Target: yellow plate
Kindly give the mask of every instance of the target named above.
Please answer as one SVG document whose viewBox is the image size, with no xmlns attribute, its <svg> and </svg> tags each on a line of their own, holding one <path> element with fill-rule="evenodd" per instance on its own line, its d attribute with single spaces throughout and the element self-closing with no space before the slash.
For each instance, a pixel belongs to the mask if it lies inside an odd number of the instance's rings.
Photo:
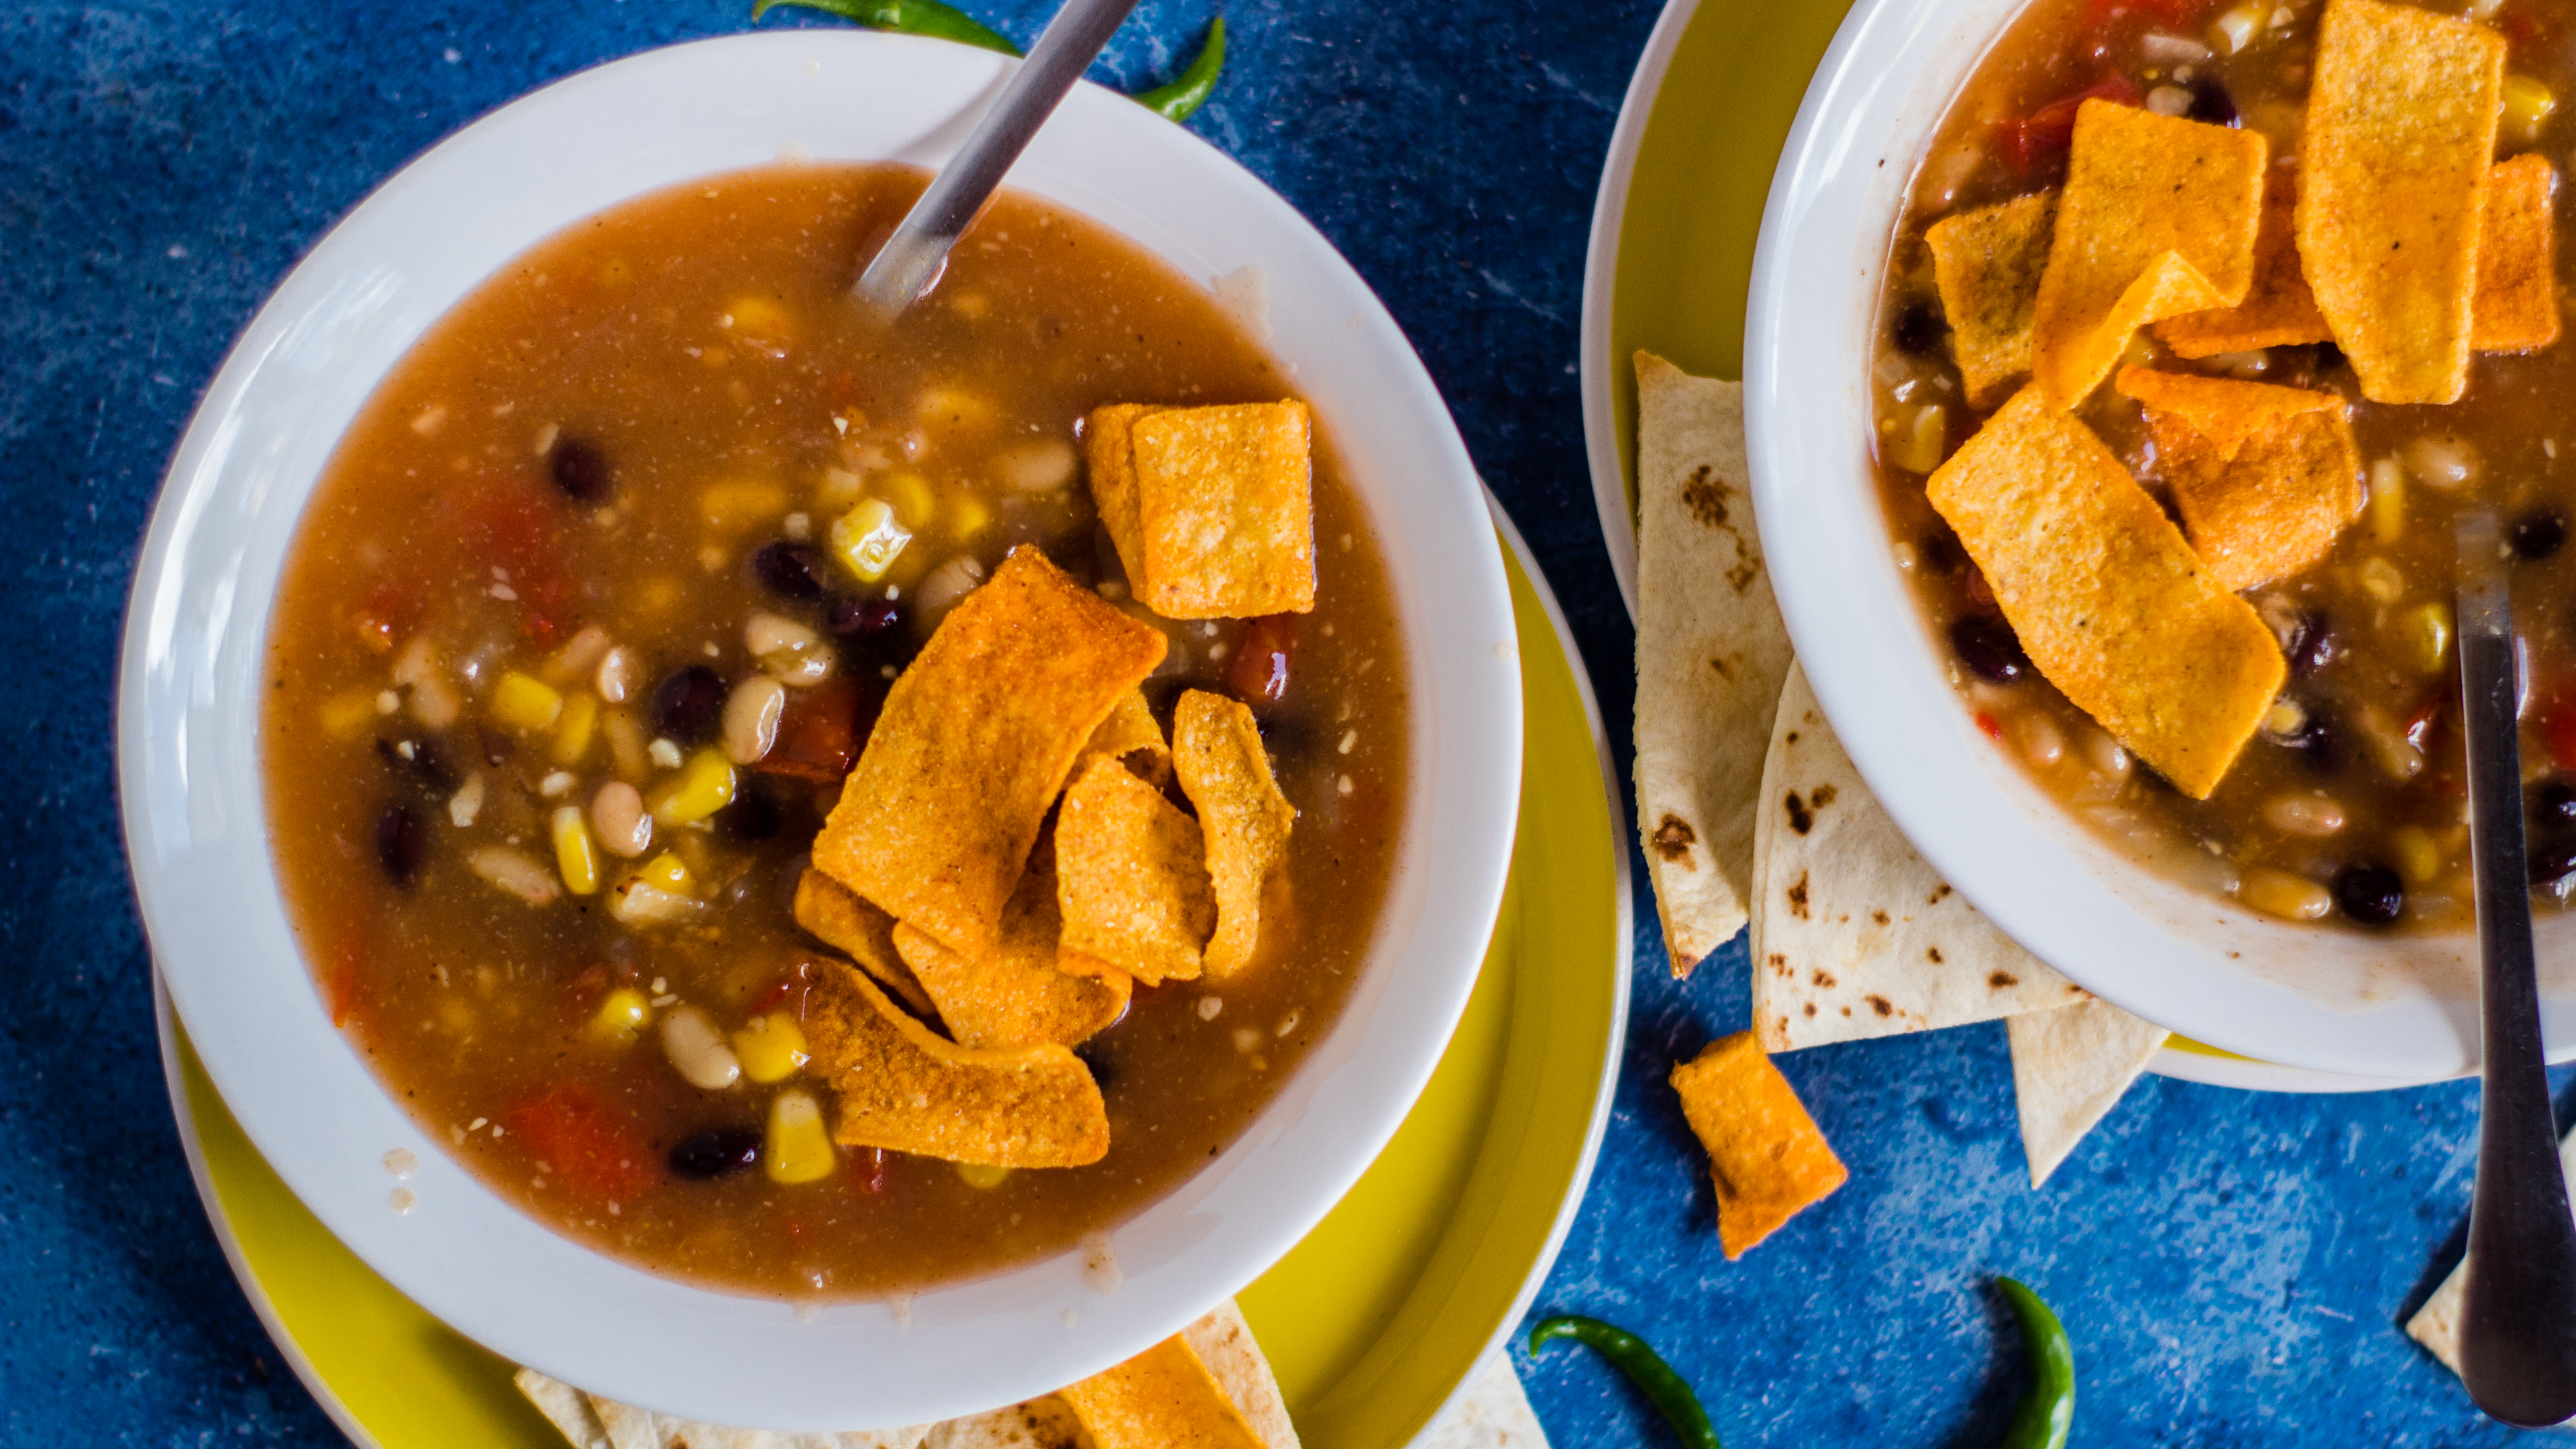
<svg viewBox="0 0 2576 1449">
<path fill-rule="evenodd" d="M 1278 1374 L 1302 1438 L 1315 1449 L 1389 1449 L 1413 1440 L 1526 1308 L 1572 1220 L 1606 1119 L 1626 1014 L 1630 931 L 1626 863 L 1598 715 L 1562 619 L 1508 520 L 1495 513 L 1509 548 L 1523 665 L 1527 739 L 1520 824 L 1509 890 L 1477 989 L 1431 1083 L 1380 1159 L 1315 1231 L 1239 1297 Z M 514 1391 L 510 1366 L 441 1324 L 386 1284 L 325 1230 L 256 1153 L 210 1086 L 162 994 L 158 1002 L 166 1074 L 198 1189 L 236 1275 L 279 1348 L 333 1419 L 358 1444 L 393 1449 L 499 1446 L 560 1449 L 564 1442 Z"/>
</svg>

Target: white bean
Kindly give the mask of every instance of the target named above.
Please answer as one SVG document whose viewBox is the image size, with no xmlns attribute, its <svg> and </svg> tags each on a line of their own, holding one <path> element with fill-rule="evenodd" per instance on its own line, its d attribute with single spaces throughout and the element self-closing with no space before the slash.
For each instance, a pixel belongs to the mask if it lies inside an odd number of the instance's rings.
<svg viewBox="0 0 2576 1449">
<path fill-rule="evenodd" d="M 926 576 L 914 594 L 916 607 L 923 616 L 937 617 L 961 600 L 985 579 L 985 570 L 979 561 L 968 555 L 958 555 L 941 564 Z"/>
<path fill-rule="evenodd" d="M 594 681 L 596 691 L 604 702 L 613 704 L 624 703 L 634 691 L 641 665 L 634 652 L 622 646 L 611 647 L 600 659 Z"/>
<path fill-rule="evenodd" d="M 768 673 L 787 685 L 810 686 L 830 676 L 835 660 L 834 652 L 818 633 L 802 624 L 766 611 L 756 611 L 745 621 L 744 636 L 746 649 Z"/>
<path fill-rule="evenodd" d="M 591 805 L 591 821 L 603 849 L 622 858 L 634 859 L 641 856 L 651 845 L 654 822 L 636 787 L 623 781 L 612 781 L 601 786 Z"/>
<path fill-rule="evenodd" d="M 488 846 L 470 853 L 467 858 L 468 867 L 485 881 L 533 906 L 547 906 L 559 896 L 559 889 L 554 872 L 523 851 L 503 846 Z"/>
<path fill-rule="evenodd" d="M 2286 834 L 2312 838 L 2323 838 L 2339 832 L 2346 823 L 2345 812 L 2338 802 L 2321 792 L 2285 794 L 2273 797 L 2265 803 L 2262 813 L 2267 824 Z"/>
<path fill-rule="evenodd" d="M 2054 722 L 2036 711 L 2026 711 L 2016 718 L 2012 730 L 2016 745 L 2025 760 L 2034 767 L 2044 769 L 2055 765 L 2063 756 L 2065 748 L 2064 734 Z"/>
<path fill-rule="evenodd" d="M 557 652 L 546 673 L 558 680 L 577 679 L 592 672 L 610 648 L 611 640 L 604 629 L 594 625 L 583 628 Z"/>
<path fill-rule="evenodd" d="M 748 676 L 735 685 L 728 698 L 722 716 L 722 744 L 727 757 L 740 766 L 756 763 L 767 755 L 776 742 L 787 691 L 780 681 L 762 673 Z"/>
<path fill-rule="evenodd" d="M 2427 435 L 2416 438 L 2405 450 L 2406 463 L 2413 477 L 2431 487 L 2447 490 L 2456 489 L 2475 480 L 2480 468 L 2480 460 L 2475 448 L 2464 440 L 2453 436 Z"/>
<path fill-rule="evenodd" d="M 1073 480 L 1077 457 L 1071 445 L 1062 439 L 1048 438 L 1010 448 L 995 457 L 992 466 L 996 478 L 1014 492 L 1033 495 L 1060 491 Z"/>
<path fill-rule="evenodd" d="M 667 1057 L 683 1078 L 700 1089 L 719 1090 L 732 1086 L 742 1076 L 738 1059 L 705 1013 L 695 1006 L 682 1005 L 662 1017 L 661 1036 Z"/>
</svg>

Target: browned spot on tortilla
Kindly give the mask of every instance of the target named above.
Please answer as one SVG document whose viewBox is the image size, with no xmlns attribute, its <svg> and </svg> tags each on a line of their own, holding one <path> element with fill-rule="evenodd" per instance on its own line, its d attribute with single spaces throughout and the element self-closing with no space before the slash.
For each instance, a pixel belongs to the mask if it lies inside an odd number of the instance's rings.
<svg viewBox="0 0 2576 1449">
<path fill-rule="evenodd" d="M 1785 804 L 1792 828 L 1801 835 L 1809 834 L 1813 825 L 1813 816 L 1805 803 L 1797 792 L 1791 791 L 1786 794 Z"/>
<path fill-rule="evenodd" d="M 2018 978 L 2008 972 L 1997 970 L 1988 977 L 1990 987 L 2000 990 L 2018 984 Z"/>
<path fill-rule="evenodd" d="M 1847 1006 L 1841 1008 L 1841 1014 L 1847 1018 L 1852 1015 L 1851 1009 Z"/>
<path fill-rule="evenodd" d="M 1821 988 L 1829 989 L 1836 985 L 1836 979 L 1828 972 L 1821 969 L 1815 969 L 1812 974 L 1813 984 Z"/>
<path fill-rule="evenodd" d="M 1890 923 L 1890 918 L 1887 912 L 1883 910 L 1873 910 L 1872 917 L 1875 923 L 1884 927 Z"/>
<path fill-rule="evenodd" d="M 1830 784 L 1824 784 L 1814 788 L 1809 797 L 1809 803 L 1812 810 L 1819 812 L 1834 801 L 1837 796 L 1837 788 Z"/>
<path fill-rule="evenodd" d="M 1726 576 L 1730 585 L 1740 595 L 1760 572 L 1759 565 L 1748 562 L 1740 562 L 1726 572 Z"/>
<path fill-rule="evenodd" d="M 1952 893 L 1952 888 L 1945 883 L 1938 886 L 1927 900 L 1927 904 L 1937 904 Z"/>
<path fill-rule="evenodd" d="M 1777 972 L 1785 976 L 1793 974 L 1787 964 L 1785 955 L 1780 953 L 1772 953 L 1769 958 L 1770 963 Z"/>
<path fill-rule="evenodd" d="M 1732 680 L 1734 676 L 1731 668 L 1724 657 L 1712 657 L 1709 662 L 1711 668 L 1723 678 Z"/>
<path fill-rule="evenodd" d="M 1884 1017 L 1893 1014 L 1892 1004 L 1884 998 L 1873 994 L 1866 997 L 1868 1003 L 1878 1015 Z"/>
<path fill-rule="evenodd" d="M 1941 964 L 1944 959 L 1937 947 L 1927 948 L 1927 959 L 1934 964 Z"/>
<path fill-rule="evenodd" d="M 1804 1005 L 1804 1011 L 1807 1016 L 1812 1017 L 1816 1014 L 1817 1007 L 1814 1002 L 1809 1002 Z"/>
<path fill-rule="evenodd" d="M 1689 824 L 1676 815 L 1667 813 L 1659 823 L 1652 837 L 1652 842 L 1658 854 L 1668 861 L 1682 860 L 1688 857 L 1696 840 L 1695 832 Z"/>
<path fill-rule="evenodd" d="M 1794 730 L 1787 733 L 1784 741 L 1789 744 L 1796 744 L 1799 738 L 1799 734 Z"/>
<path fill-rule="evenodd" d="M 1684 484 L 1681 497 L 1685 505 L 1699 522 L 1711 528 L 1725 528 L 1729 526 L 1729 515 L 1724 496 L 1732 489 L 1724 480 L 1716 477 L 1711 466 L 1704 464 L 1695 470 Z"/>
<path fill-rule="evenodd" d="M 1808 919 L 1809 881 L 1808 874 L 1803 871 L 1800 877 L 1787 891 L 1787 898 L 1794 914 L 1801 919 Z"/>
</svg>

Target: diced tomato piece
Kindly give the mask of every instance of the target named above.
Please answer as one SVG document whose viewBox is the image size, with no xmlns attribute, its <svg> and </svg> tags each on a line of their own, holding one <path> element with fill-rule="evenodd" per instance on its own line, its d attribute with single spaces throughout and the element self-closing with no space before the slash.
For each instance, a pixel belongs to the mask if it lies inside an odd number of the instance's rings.
<svg viewBox="0 0 2576 1449">
<path fill-rule="evenodd" d="M 763 772 L 829 784 L 840 781 L 853 769 L 883 702 L 877 690 L 860 678 L 844 676 L 792 694 L 781 716 L 776 744 L 755 768 Z"/>
<path fill-rule="evenodd" d="M 326 983 L 325 1001 L 333 1026 L 350 1032 L 363 1042 L 375 1035 L 377 1004 L 365 988 L 360 972 L 365 940 L 363 923 L 353 920 L 343 927 Z"/>
<path fill-rule="evenodd" d="M 2169 26 L 2192 26 L 2215 5 L 2216 0 L 2089 0 L 2087 21 L 2097 31 L 2110 31 L 2133 25 L 2138 21 Z"/>
<path fill-rule="evenodd" d="M 2576 771 L 2576 678 L 2562 678 L 2540 694 L 2533 713 L 2534 723 L 2554 765 L 2561 771 Z"/>
<path fill-rule="evenodd" d="M 576 1194 L 598 1202 L 631 1201 L 660 1178 L 660 1166 L 640 1133 L 581 1082 L 563 1082 L 504 1111 L 502 1119 L 527 1142 L 529 1151 Z"/>
<path fill-rule="evenodd" d="M 1238 652 L 1227 676 L 1231 692 L 1258 711 L 1280 703 L 1289 686 L 1297 636 L 1297 615 L 1280 614 L 1253 619 L 1240 640 Z"/>
<path fill-rule="evenodd" d="M 2134 106 L 2141 99 L 2137 86 L 2125 76 L 2112 75 L 2080 91 L 2038 108 L 2026 117 L 1995 122 L 1995 145 L 1998 156 L 2016 175 L 2027 179 L 2059 164 L 2069 151 L 2078 109 L 2086 99 L 2103 99 Z"/>
<path fill-rule="evenodd" d="M 2004 740 L 2005 734 L 2002 726 L 1991 714 L 1980 711 L 1973 717 L 1977 727 L 1990 738 L 2000 743 Z"/>
<path fill-rule="evenodd" d="M 810 962 L 798 962 L 786 976 L 757 993 L 749 1005 L 750 1015 L 761 1016 L 791 1005 L 794 1018 L 801 1021 L 804 1016 L 804 1002 L 811 983 Z"/>
<path fill-rule="evenodd" d="M 462 490 L 453 507 L 454 522 L 468 555 L 507 572 L 509 590 L 517 597 L 523 626 L 538 643 L 552 642 L 575 616 L 578 599 L 564 566 L 563 509 L 544 482 L 532 474 L 487 475 Z"/>
<path fill-rule="evenodd" d="M 871 1196 L 883 1194 L 890 1186 L 891 1178 L 887 1153 L 882 1149 L 871 1148 L 852 1151 L 847 1158 L 851 1186 L 856 1191 Z"/>
</svg>

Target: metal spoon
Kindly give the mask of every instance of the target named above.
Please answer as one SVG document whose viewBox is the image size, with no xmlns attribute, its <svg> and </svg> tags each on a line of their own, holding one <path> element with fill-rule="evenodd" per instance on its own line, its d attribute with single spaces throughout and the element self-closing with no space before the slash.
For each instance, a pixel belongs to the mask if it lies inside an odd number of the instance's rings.
<svg viewBox="0 0 2576 1449">
<path fill-rule="evenodd" d="M 2504 1423 L 2536 1428 L 2576 1417 L 2576 1224 L 2560 1159 L 2546 1077 L 2528 891 L 2518 737 L 2518 692 L 2509 595 L 2493 513 L 2475 509 L 2459 521 L 2458 637 L 2471 810 L 2476 912 L 2482 959 L 2483 1067 L 2479 1157 L 2474 1191 L 2460 1347 L 2462 1379 L 2479 1408 Z"/>
<path fill-rule="evenodd" d="M 950 252 L 1031 139 L 1130 12 L 1137 0 L 1067 0 L 957 153 L 942 168 L 890 238 L 869 263 L 855 286 L 856 296 L 881 320 L 892 320 L 938 282 Z"/>
</svg>

